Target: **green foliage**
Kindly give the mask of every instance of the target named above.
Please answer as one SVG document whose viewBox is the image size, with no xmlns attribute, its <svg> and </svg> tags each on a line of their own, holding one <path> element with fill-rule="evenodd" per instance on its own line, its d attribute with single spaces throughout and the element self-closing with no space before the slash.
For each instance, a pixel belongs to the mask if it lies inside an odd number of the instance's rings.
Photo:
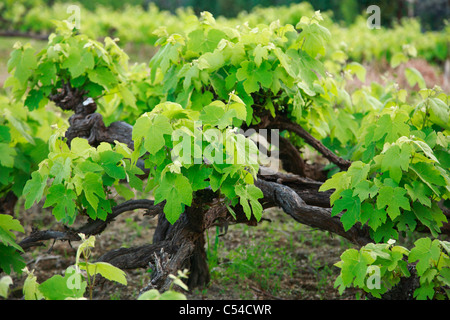
<svg viewBox="0 0 450 320">
<path fill-rule="evenodd" d="M 436 155 L 443 158 L 448 157 L 448 137 L 444 127 L 439 128 L 439 124 L 443 122 L 449 107 L 444 105 L 442 98 L 447 99 L 446 95 L 435 92 L 418 104 L 415 110 L 407 105 L 394 109 L 384 109 L 380 115 L 372 115 L 375 121 L 362 128 L 360 138 L 362 148 L 356 156 L 358 160 L 354 161 L 347 172 L 339 172 L 321 186 L 321 191 L 335 189 L 330 202 L 334 204 L 332 214 L 335 215 L 344 212 L 341 219 L 346 230 L 352 227 L 356 222 L 367 223 L 370 228 L 373 239 L 378 242 L 398 238 L 398 231 L 421 230 L 425 227 L 436 237 L 440 232 L 440 228 L 447 220 L 438 205 L 438 201 L 448 199 L 450 191 L 448 185 L 450 171 L 447 163 L 439 160 Z M 441 117 L 432 118 L 430 112 L 425 115 L 421 106 L 429 103 L 430 98 L 439 100 L 444 111 Z"/>
<path fill-rule="evenodd" d="M 164 212 L 169 222 L 174 223 L 184 211 L 185 206 L 191 206 L 194 190 L 199 190 L 211 185 L 213 191 L 221 190 L 229 203 L 236 204 L 239 198 L 249 219 L 252 214 L 259 220 L 261 218 L 262 208 L 256 200 L 263 197 L 261 191 L 252 184 L 259 168 L 256 161 L 251 162 L 248 157 L 256 151 L 256 147 L 253 141 L 234 131 L 230 127 L 234 120 L 239 119 L 234 108 L 239 108 L 243 111 L 243 103 L 237 106 L 237 102 L 226 104 L 216 101 L 206 106 L 200 113 L 172 102 L 165 102 L 156 106 L 151 112 L 144 113 L 136 122 L 133 128 L 133 138 L 136 146 L 132 156 L 134 162 L 141 154 L 150 172 L 150 177 L 145 191 L 154 189 L 155 203 L 166 201 L 164 208 Z M 231 114 L 225 126 L 219 125 L 225 120 L 212 117 L 217 111 L 210 114 L 209 107 Z M 251 208 L 246 202 L 250 200 Z M 240 117 L 245 118 L 245 112 Z M 249 174 L 252 178 L 246 178 Z"/>
<path fill-rule="evenodd" d="M 73 139 L 70 149 L 61 137 L 61 133 L 56 132 L 51 138 L 49 143 L 50 151 L 48 158 L 41 162 L 37 171 L 33 172 L 32 177 L 26 184 L 24 188 L 24 193 L 27 197 L 24 208 L 29 208 L 34 202 L 38 202 L 42 197 L 46 197 L 43 207 L 53 207 L 52 212 L 56 220 L 69 224 L 73 224 L 78 214 L 86 214 L 92 219 L 98 219 L 105 220 L 115 202 L 105 190 L 109 187 L 115 188 L 120 195 L 123 190 L 119 187 L 119 181 L 128 178 L 131 189 L 142 190 L 142 185 L 136 175 L 144 173 L 139 169 L 131 166 L 131 150 L 125 145 L 118 142 L 112 148 L 110 144 L 102 143 L 96 148 L 90 146 L 85 139 L 77 138 Z"/>
<path fill-rule="evenodd" d="M 368 244 L 359 250 L 351 249 L 345 251 L 341 256 L 341 260 L 335 265 L 342 270 L 335 283 L 335 287 L 338 287 L 341 294 L 349 286 L 360 288 L 378 298 L 398 283 L 404 277 L 410 277 L 411 273 L 406 262 L 413 263 L 417 262 L 416 269 L 420 284 L 414 292 L 414 297 L 421 300 L 428 299 L 448 299 L 450 294 L 448 290 L 450 261 L 449 256 L 450 242 L 435 240 L 428 238 L 420 238 L 414 244 L 413 248 L 409 250 L 404 247 L 394 245 L 395 241 L 390 240 L 387 244 Z"/>
<path fill-rule="evenodd" d="M 99 35 L 93 26 L 90 34 L 78 33 L 69 22 L 57 22 L 46 46 L 39 53 L 29 45 L 16 44 L 7 65 L 11 77 L 4 82 L 15 102 L 1 96 L 0 141 L 0 196 L 12 191 L 18 196 L 24 196 L 26 209 L 46 198 L 43 207 L 51 207 L 55 220 L 71 225 L 80 214 L 105 221 L 116 202 L 111 196 L 111 188 L 128 200 L 136 191 L 153 192 L 156 204 L 164 202 L 164 213 L 170 223 L 175 223 L 194 200 L 195 192 L 210 187 L 235 216 L 231 207 L 240 204 L 247 218 L 262 219 L 262 192 L 254 184 L 259 167 L 256 144 L 237 130 L 257 125 L 262 121 L 280 116 L 300 125 L 339 156 L 353 162 L 346 172 L 330 165 L 330 175 L 319 191 L 335 189 L 330 199 L 332 216 L 339 215 L 344 229 L 367 225 L 374 242 L 358 251 L 353 249 L 344 252 L 339 266 L 342 272 L 336 283 L 340 291 L 352 285 L 379 296 L 397 284 L 400 278 L 409 275 L 404 258 L 416 264 L 421 286 L 416 293 L 417 298 L 441 298 L 441 287 L 448 284 L 448 243 L 424 238 L 410 251 L 402 247 L 382 243 L 410 231 L 427 231 L 437 238 L 446 219 L 439 204 L 450 199 L 449 96 L 439 88 L 427 88 L 422 75 L 414 68 L 405 68 L 405 76 L 410 86 L 421 90 L 408 92 L 391 82 L 384 86 L 374 83 L 350 92 L 346 91 L 347 81 L 355 76 L 363 82 L 366 77 L 363 60 L 387 58 L 393 67 L 398 67 L 410 57 L 426 55 L 429 60 L 446 58 L 446 50 L 437 50 L 448 32 L 421 35 L 404 48 L 398 38 L 408 40 L 419 33 L 417 23 L 395 26 L 393 30 L 361 28 L 362 19 L 345 31 L 309 7 L 294 7 L 292 15 L 273 9 L 244 14 L 237 20 L 216 19 L 207 11 L 196 17 L 189 10 L 170 15 L 152 7 L 147 11 L 129 6 L 121 15 L 98 9 L 94 26 L 107 17 L 106 29 L 130 22 L 134 29 L 115 28 L 127 41 L 136 40 L 161 46 L 148 65 L 129 65 L 127 55 L 118 47 L 116 39 L 106 38 L 103 43 L 91 39 Z M 91 147 L 85 139 L 75 138 L 69 147 L 63 137 L 68 123 L 51 115 L 49 99 L 65 82 L 87 92 L 97 103 L 106 123 L 122 119 L 134 125 L 132 135 L 134 150 L 119 142 Z M 31 272 L 26 284 L 28 298 L 81 298 L 94 281 L 81 279 L 76 271 L 82 269 L 91 275 L 100 274 L 119 283 L 125 283 L 122 273 L 106 265 L 81 262 L 77 253 L 76 269 L 38 285 Z M 14 220 L 3 219 L 0 223 L 0 266 L 8 272 L 22 270 L 18 247 L 11 231 L 22 231 Z M 366 279 L 378 269 L 384 285 L 374 291 L 368 287 Z M 137 176 L 143 172 L 135 166 L 141 157 L 150 173 L 145 185 Z M 305 143 L 293 133 L 280 132 L 299 149 Z M 75 290 L 64 287 L 68 280 L 83 284 Z M 87 255 L 93 244 L 89 239 L 81 246 Z M 282 19 L 271 22 L 261 13 L 273 14 Z M 311 10 L 306 17 L 296 17 L 296 10 Z M 163 298 L 153 290 L 145 298 Z M 138 21 L 157 23 L 163 18 L 159 28 Z M 148 19 L 149 12 L 155 15 L 155 19 Z M 380 37 L 381 41 L 371 41 L 372 37 Z M 347 45 L 334 40 L 342 39 Z"/>
<path fill-rule="evenodd" d="M 23 268 L 26 264 L 24 258 L 20 255 L 23 253 L 23 249 L 16 243 L 16 236 L 15 232 L 19 232 L 24 233 L 24 229 L 20 222 L 9 215 L 5 214 L 0 214 L 0 267 L 5 273 L 10 274 L 14 271 L 20 273 Z"/>
</svg>

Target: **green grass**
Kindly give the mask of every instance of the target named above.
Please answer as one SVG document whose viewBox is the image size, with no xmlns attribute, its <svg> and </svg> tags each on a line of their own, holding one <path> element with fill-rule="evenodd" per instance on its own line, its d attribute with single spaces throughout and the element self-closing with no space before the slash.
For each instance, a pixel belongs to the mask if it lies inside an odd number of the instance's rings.
<svg viewBox="0 0 450 320">
<path fill-rule="evenodd" d="M 212 279 L 211 284 L 223 291 L 217 294 L 224 294 L 241 299 L 251 299 L 255 292 L 266 293 L 266 297 L 301 298 L 309 299 L 312 295 L 319 300 L 328 298 L 338 271 L 333 265 L 345 249 L 352 246 L 349 242 L 336 236 L 332 236 L 327 232 L 316 230 L 296 222 L 285 214 L 277 210 L 272 210 L 265 215 L 272 221 L 264 221 L 256 227 L 251 227 L 244 225 L 237 225 L 231 226 L 226 234 L 222 236 L 219 229 L 209 231 L 207 247 L 208 260 Z"/>
</svg>

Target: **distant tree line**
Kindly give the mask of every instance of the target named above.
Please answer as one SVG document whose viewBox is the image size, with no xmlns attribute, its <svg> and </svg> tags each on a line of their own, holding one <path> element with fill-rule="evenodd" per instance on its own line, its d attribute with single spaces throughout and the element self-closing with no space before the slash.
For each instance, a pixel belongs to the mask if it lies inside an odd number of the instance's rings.
<svg viewBox="0 0 450 320">
<path fill-rule="evenodd" d="M 395 21 L 399 21 L 401 18 L 410 16 L 419 17 L 425 30 L 438 30 L 444 28 L 450 14 L 450 0 L 311 0 L 310 2 L 316 10 L 327 11 L 331 11 L 335 20 L 350 24 L 354 21 L 357 16 L 365 12 L 368 6 L 373 5 L 378 5 L 381 10 L 382 25 L 391 26 Z M 94 1 L 90 0 L 77 0 L 88 9 L 92 9 L 99 5 L 108 6 L 118 9 L 127 4 L 147 6 L 151 3 L 155 4 L 161 9 L 172 11 L 179 7 L 192 7 L 196 13 L 203 11 L 208 11 L 217 16 L 233 17 L 242 11 L 249 11 L 256 6 L 262 7 L 288 5 L 295 3 L 304 2 L 300 0 L 217 0 L 213 1 L 209 0 L 98 0 Z M 45 0 L 50 4 L 56 1 L 67 2 L 70 0 Z"/>
</svg>

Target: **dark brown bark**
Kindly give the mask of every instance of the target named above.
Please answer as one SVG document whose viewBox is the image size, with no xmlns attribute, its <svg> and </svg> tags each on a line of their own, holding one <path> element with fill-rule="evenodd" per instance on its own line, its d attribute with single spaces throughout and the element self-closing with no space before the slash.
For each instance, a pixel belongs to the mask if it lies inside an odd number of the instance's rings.
<svg viewBox="0 0 450 320">
<path fill-rule="evenodd" d="M 335 164 L 342 170 L 346 171 L 351 164 L 351 162 L 338 156 L 325 146 L 302 127 L 298 124 L 293 122 L 286 118 L 282 116 L 278 116 L 272 120 L 265 123 L 265 127 L 269 129 L 273 129 L 286 130 L 294 133 L 303 139 L 308 144 L 315 149 L 327 159 L 331 162 Z"/>
<path fill-rule="evenodd" d="M 372 241 L 369 235 L 368 228 L 359 224 L 355 224 L 351 229 L 345 230 L 338 215 L 333 217 L 331 215 L 331 209 L 308 205 L 293 189 L 278 183 L 265 181 L 259 178 L 254 184 L 263 191 L 264 197 L 264 201 L 272 205 L 282 208 L 285 213 L 289 214 L 292 218 L 300 223 L 316 228 L 334 233 L 343 237 L 358 245 L 362 246 Z"/>
<path fill-rule="evenodd" d="M 44 231 L 33 230 L 31 234 L 19 242 L 18 244 L 25 250 L 35 246 L 43 246 L 42 241 L 50 240 L 71 241 L 80 241 L 79 233 L 82 233 L 88 236 L 102 233 L 108 224 L 112 222 L 119 215 L 125 212 L 137 209 L 144 209 L 146 210 L 145 214 L 155 216 L 162 210 L 162 204 L 154 205 L 153 200 L 142 199 L 138 200 L 130 200 L 120 204 L 112 208 L 112 213 L 110 213 L 105 221 L 99 219 L 95 220 L 89 219 L 86 224 L 75 230 L 67 228 L 65 231 L 49 230 L 42 230 Z"/>
<path fill-rule="evenodd" d="M 57 93 L 49 96 L 49 99 L 64 110 L 70 110 L 75 113 L 69 119 L 70 126 L 65 134 L 69 145 L 75 137 L 79 137 L 87 139 L 90 145 L 97 146 L 102 142 L 114 143 L 115 140 L 127 144 L 128 148 L 134 149 L 132 138 L 132 126 L 122 121 L 113 122 L 107 128 L 104 123 L 102 115 L 95 112 L 97 108 L 95 101 L 91 98 L 86 98 L 86 92 L 72 87 L 70 82 L 63 82 L 62 87 Z"/>
<path fill-rule="evenodd" d="M 0 198 L 0 213 L 12 215 L 14 215 L 14 209 L 16 204 L 18 200 L 18 198 L 14 193 L 13 191 L 9 191 L 3 198 Z"/>
</svg>

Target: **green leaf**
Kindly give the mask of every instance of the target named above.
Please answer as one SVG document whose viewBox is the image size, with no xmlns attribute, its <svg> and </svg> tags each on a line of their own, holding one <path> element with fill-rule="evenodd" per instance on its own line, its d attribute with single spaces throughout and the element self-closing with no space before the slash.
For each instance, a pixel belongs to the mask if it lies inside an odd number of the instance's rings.
<svg viewBox="0 0 450 320">
<path fill-rule="evenodd" d="M 0 279 L 0 297 L 2 297 L 6 299 L 8 296 L 9 287 L 12 283 L 13 284 L 12 278 L 9 276 L 2 276 Z"/>
<path fill-rule="evenodd" d="M 428 207 L 431 207 L 431 200 L 430 198 L 431 194 L 431 190 L 423 183 L 419 181 L 413 181 L 411 185 L 405 184 L 405 188 L 413 201 L 419 200 L 420 203 Z"/>
<path fill-rule="evenodd" d="M 88 71 L 88 76 L 91 81 L 100 85 L 104 87 L 105 88 L 110 89 L 117 85 L 118 81 L 115 74 L 108 68 L 106 67 L 98 67 L 98 68 L 91 70 Z"/>
<path fill-rule="evenodd" d="M 377 126 L 374 132 L 372 141 L 376 141 L 380 140 L 385 136 L 385 142 L 391 143 L 397 141 L 398 138 L 404 136 L 409 136 L 410 129 L 408 124 L 405 123 L 409 120 L 408 115 L 401 113 L 396 113 L 392 119 L 390 114 L 386 114 L 379 118 L 377 122 Z"/>
<path fill-rule="evenodd" d="M 393 145 L 386 150 L 382 159 L 381 164 L 381 170 L 385 171 L 389 171 L 389 175 L 395 182 L 399 183 L 402 177 L 402 170 L 407 172 L 409 165 L 410 158 L 412 150 L 410 145 L 405 143 L 400 147 L 397 145 Z"/>
<path fill-rule="evenodd" d="M 193 190 L 188 178 L 180 174 L 175 174 L 168 172 L 163 176 L 159 186 L 155 190 L 155 205 L 165 200 L 164 212 L 168 221 L 172 224 L 176 222 L 183 211 L 183 204 L 190 206 L 192 201 L 192 196 Z"/>
<path fill-rule="evenodd" d="M 212 52 L 217 46 L 221 39 L 227 38 L 226 34 L 222 31 L 217 29 L 211 29 L 205 33 L 202 29 L 198 29 L 193 31 L 188 35 L 189 39 L 188 45 L 188 49 L 199 53 Z"/>
<path fill-rule="evenodd" d="M 360 161 L 356 161 L 351 164 L 351 165 L 347 171 L 347 176 L 351 178 L 351 182 L 350 187 L 354 187 L 360 182 L 366 179 L 369 171 L 370 171 L 370 165 L 364 163 Z"/>
<path fill-rule="evenodd" d="M 31 174 L 31 179 L 27 181 L 25 185 L 23 190 L 23 194 L 25 197 L 25 208 L 28 209 L 32 206 L 34 202 L 38 202 L 42 198 L 44 190 L 47 184 L 47 175 L 42 176 L 39 171 L 36 171 Z"/>
<path fill-rule="evenodd" d="M 438 98 L 429 98 L 428 101 L 429 101 L 428 108 L 429 115 L 429 119 L 433 122 L 448 130 L 450 130 L 450 126 L 449 122 L 450 116 L 450 108 L 448 104 Z"/>
<path fill-rule="evenodd" d="M 107 174 L 113 178 L 118 180 L 126 178 L 126 174 L 125 169 L 123 166 L 119 166 L 118 163 L 123 159 L 123 155 L 120 154 L 110 150 L 109 150 L 104 151 L 99 153 L 100 158 L 100 162 L 99 163 L 104 169 Z"/>
<path fill-rule="evenodd" d="M 72 189 L 68 189 L 62 184 L 55 184 L 50 187 L 48 191 L 47 197 L 45 202 L 43 208 L 46 208 L 50 206 L 53 206 L 52 214 L 54 215 L 57 221 L 63 221 L 72 224 L 75 219 L 75 207 L 76 193 Z"/>
<path fill-rule="evenodd" d="M 68 69 L 72 77 L 72 78 L 76 78 L 83 74 L 86 70 L 94 68 L 94 58 L 92 53 L 86 50 L 81 49 L 80 47 L 75 44 L 68 47 L 68 55 L 67 59 L 63 62 L 61 66 Z M 91 80 L 94 82 L 96 81 Z"/>
<path fill-rule="evenodd" d="M 348 71 L 352 74 L 356 74 L 357 78 L 363 83 L 365 83 L 366 75 L 366 69 L 360 64 L 356 62 L 350 62 L 345 68 L 346 71 Z"/>
<path fill-rule="evenodd" d="M 86 198 L 95 211 L 97 210 L 99 201 L 99 197 L 103 199 L 106 197 L 104 191 L 101 177 L 99 174 L 88 172 L 83 180 L 82 185 L 83 190 Z"/>
<path fill-rule="evenodd" d="M 74 267 L 69 267 L 66 271 L 64 277 L 60 275 L 55 275 L 39 285 L 39 290 L 47 300 L 64 300 L 68 298 L 82 298 L 87 286 L 86 281 L 82 280 L 82 276 Z"/>
<path fill-rule="evenodd" d="M 2 155 L 0 159 L 0 163 L 2 166 L 9 167 L 13 167 L 14 165 L 14 157 L 15 157 L 17 153 L 15 149 L 11 147 L 8 143 L 0 143 L 0 154 Z"/>
<path fill-rule="evenodd" d="M 432 283 L 423 283 L 425 284 L 421 284 L 421 286 L 414 291 L 414 297 L 418 300 L 425 300 L 429 299 L 432 300 L 434 296 L 435 292 L 434 288 Z"/>
<path fill-rule="evenodd" d="M 344 230 L 347 231 L 360 219 L 361 207 L 361 202 L 359 198 L 353 196 L 353 191 L 348 189 L 340 193 L 341 198 L 340 198 L 334 202 L 332 210 L 332 216 L 334 216 L 342 212 L 343 212 L 342 216 L 340 219 L 344 227 Z"/>
<path fill-rule="evenodd" d="M 252 212 L 258 222 L 261 218 L 263 209 L 262 206 L 258 200 L 259 199 L 263 198 L 263 192 L 259 188 L 252 184 L 242 185 L 235 185 L 235 190 L 236 194 L 240 199 L 240 203 L 243 208 L 247 218 L 250 219 Z"/>
<path fill-rule="evenodd" d="M 439 196 L 440 193 L 436 186 L 446 186 L 446 182 L 444 177 L 441 174 L 434 166 L 433 164 L 429 163 L 422 162 L 418 162 L 410 165 L 410 169 L 417 174 L 417 175 L 423 182 L 427 184 L 434 193 Z"/>
<path fill-rule="evenodd" d="M 369 198 L 369 195 L 372 199 L 378 193 L 379 187 L 374 184 L 373 182 L 366 180 L 362 180 L 354 186 L 352 196 L 357 196 L 359 197 L 361 202 Z"/>
<path fill-rule="evenodd" d="M 7 274 L 11 274 L 12 270 L 17 273 L 21 273 L 23 268 L 27 265 L 21 253 L 11 246 L 6 246 L 0 243 L 0 268 Z"/>
<path fill-rule="evenodd" d="M 400 215 L 400 207 L 406 210 L 410 210 L 410 204 L 408 199 L 404 195 L 406 194 L 407 190 L 399 187 L 393 188 L 389 186 L 385 186 L 379 189 L 379 193 L 377 197 L 377 209 L 383 209 L 388 206 L 387 210 L 386 210 L 392 220 L 393 220 Z"/>
<path fill-rule="evenodd" d="M 162 293 L 159 298 L 161 300 L 187 300 L 187 297 L 183 294 L 179 292 L 171 290 L 169 290 Z"/>
<path fill-rule="evenodd" d="M 54 176 L 54 178 L 52 184 L 58 184 L 62 183 L 63 180 L 66 180 L 70 178 L 71 170 L 72 159 L 68 156 L 65 160 L 63 157 L 59 157 L 54 160 L 54 161 L 52 166 L 50 170 L 50 174 Z"/>
<path fill-rule="evenodd" d="M 42 90 L 39 90 L 31 89 L 28 94 L 26 99 L 24 103 L 29 109 L 30 110 L 38 109 L 41 102 L 44 98 L 44 94 Z"/>
<path fill-rule="evenodd" d="M 79 265 L 80 269 L 85 270 L 92 276 L 96 274 L 99 274 L 108 280 L 117 282 L 124 285 L 127 285 L 126 275 L 124 271 L 108 263 L 104 262 L 98 262 L 94 263 L 87 263 L 89 264 L 81 263 Z"/>
<path fill-rule="evenodd" d="M 39 300 L 44 299 L 44 298 L 43 294 L 39 291 L 39 285 L 37 281 L 37 277 L 31 272 L 30 272 L 25 280 L 23 287 L 24 296 L 25 300 Z"/>
<path fill-rule="evenodd" d="M 15 219 L 11 216 L 6 214 L 0 214 L 0 242 L 4 243 L 7 246 L 11 246 L 20 251 L 23 252 L 23 249 L 15 242 L 16 236 L 12 231 L 16 231 L 24 233 L 24 229 L 19 220 Z"/>
<path fill-rule="evenodd" d="M 373 230 L 376 231 L 379 227 L 385 223 L 387 218 L 387 214 L 385 210 L 381 209 L 376 209 L 371 203 L 365 202 L 361 204 L 361 211 L 360 220 L 363 225 L 367 222 L 368 226 Z"/>
<path fill-rule="evenodd" d="M 10 60 L 8 62 L 8 72 L 12 72 L 15 67 L 14 77 L 18 79 L 20 84 L 22 88 L 26 87 L 26 83 L 30 77 L 33 73 L 37 66 L 37 59 L 35 55 L 35 50 L 32 48 L 27 48 L 25 49 L 18 49 L 12 52 Z"/>
<path fill-rule="evenodd" d="M 249 94 L 259 90 L 260 84 L 268 89 L 272 83 L 272 73 L 271 66 L 269 62 L 265 61 L 258 67 L 253 61 L 245 61 L 241 63 L 241 68 L 237 70 L 236 74 L 238 81 L 244 81 L 244 87 L 245 91 Z"/>
<path fill-rule="evenodd" d="M 412 67 L 407 67 L 404 72 L 406 80 L 411 87 L 413 87 L 417 84 L 418 85 L 420 89 L 422 89 L 426 88 L 426 84 L 424 79 L 421 73 L 416 69 Z"/>
<path fill-rule="evenodd" d="M 365 280 L 368 268 L 371 263 L 376 260 L 369 254 L 365 252 L 360 252 L 354 249 L 348 249 L 340 257 L 343 262 L 341 266 L 341 272 L 343 284 L 347 286 L 353 283 L 356 286 L 363 288 L 365 285 Z"/>
<path fill-rule="evenodd" d="M 151 120 L 148 115 L 142 115 L 136 122 L 133 128 L 133 140 L 138 140 L 144 137 L 144 146 L 146 150 L 152 154 L 156 154 L 165 144 L 164 135 L 168 135 L 172 134 L 173 130 L 168 118 L 163 115 L 157 115 Z"/>
<path fill-rule="evenodd" d="M 225 112 L 225 105 L 221 106 L 216 103 L 213 103 L 203 108 L 201 113 L 199 119 L 206 124 L 209 124 L 213 126 L 217 126 L 221 130 L 227 127 L 232 125 L 233 120 L 236 116 L 236 110 L 230 110 Z"/>
<path fill-rule="evenodd" d="M 146 291 L 139 296 L 137 300 L 160 300 L 161 295 L 157 289 L 151 289 L 147 291 Z"/>
<path fill-rule="evenodd" d="M 259 44 L 254 48 L 253 52 L 254 60 L 257 66 L 259 67 L 261 64 L 263 60 L 267 60 L 268 58 L 268 51 L 266 47 L 261 46 L 261 44 Z"/>
<path fill-rule="evenodd" d="M 212 171 L 212 168 L 207 167 L 207 166 L 195 164 L 187 170 L 186 169 L 185 175 L 189 180 L 191 184 L 193 192 L 194 191 L 201 190 L 206 188 L 210 185 L 209 178 L 210 175 Z"/>
<path fill-rule="evenodd" d="M 419 276 L 422 276 L 426 270 L 433 266 L 438 260 L 440 256 L 439 240 L 433 240 L 433 241 L 429 238 L 421 238 L 414 243 L 415 247 L 411 249 L 408 259 L 408 262 L 413 263 L 417 261 L 416 268 Z"/>
</svg>

